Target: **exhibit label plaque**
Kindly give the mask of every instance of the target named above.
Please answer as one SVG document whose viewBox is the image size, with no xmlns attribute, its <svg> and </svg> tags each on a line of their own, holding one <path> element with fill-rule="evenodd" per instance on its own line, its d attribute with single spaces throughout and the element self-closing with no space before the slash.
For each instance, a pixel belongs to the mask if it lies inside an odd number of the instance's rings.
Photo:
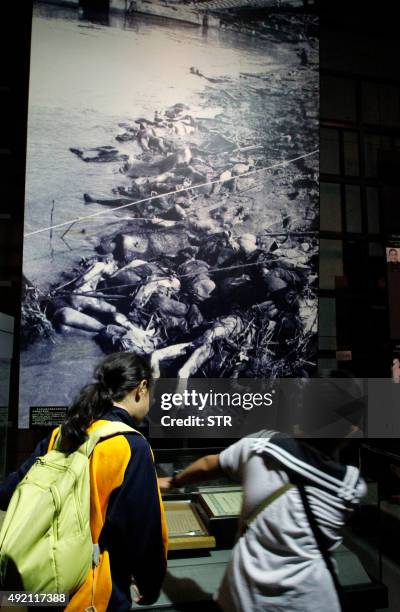
<svg viewBox="0 0 400 612">
<path fill-rule="evenodd" d="M 63 422 L 66 417 L 68 409 L 68 406 L 31 406 L 29 413 L 29 424 L 30 428 L 57 427 Z"/>
</svg>

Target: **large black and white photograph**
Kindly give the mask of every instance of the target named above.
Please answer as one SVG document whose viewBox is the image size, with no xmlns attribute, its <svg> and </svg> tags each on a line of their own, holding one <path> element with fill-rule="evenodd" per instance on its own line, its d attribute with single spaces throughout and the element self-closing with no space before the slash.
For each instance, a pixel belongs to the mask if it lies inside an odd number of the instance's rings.
<svg viewBox="0 0 400 612">
<path fill-rule="evenodd" d="M 25 208 L 20 373 L 20 427 L 28 427 L 31 406 L 67 406 L 103 355 L 118 351 L 132 351 L 151 357 L 154 374 L 161 377 L 266 378 L 307 376 L 316 366 L 319 199 L 319 101 L 318 22 L 309 2 L 274 2 L 266 0 L 152 1 L 109 2 L 113 10 L 93 13 L 85 1 L 68 6 L 35 2 L 32 23 Z"/>
</svg>

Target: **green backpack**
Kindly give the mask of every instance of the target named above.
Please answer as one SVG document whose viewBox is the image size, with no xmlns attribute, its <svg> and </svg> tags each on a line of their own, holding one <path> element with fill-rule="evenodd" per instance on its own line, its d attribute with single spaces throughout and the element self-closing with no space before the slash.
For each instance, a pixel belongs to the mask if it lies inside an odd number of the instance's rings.
<svg viewBox="0 0 400 612">
<path fill-rule="evenodd" d="M 35 593 L 64 593 L 71 594 L 77 591 L 87 578 L 88 572 L 98 564 L 100 551 L 97 543 L 93 543 L 90 528 L 90 484 L 89 459 L 98 441 L 123 433 L 136 430 L 120 422 L 110 422 L 89 433 L 87 441 L 76 451 L 68 455 L 57 450 L 58 437 L 54 449 L 38 459 L 18 485 L 11 499 L 0 534 L 0 584 L 10 562 L 21 578 L 23 590 Z"/>
</svg>

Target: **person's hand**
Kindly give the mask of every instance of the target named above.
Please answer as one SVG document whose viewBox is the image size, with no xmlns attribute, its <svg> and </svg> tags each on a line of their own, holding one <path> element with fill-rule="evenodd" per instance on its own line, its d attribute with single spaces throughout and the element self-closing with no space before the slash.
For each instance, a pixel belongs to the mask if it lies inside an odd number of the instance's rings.
<svg viewBox="0 0 400 612">
<path fill-rule="evenodd" d="M 395 383 L 400 383 L 400 361 L 398 358 L 394 358 L 392 364 L 392 378 Z"/>
<path fill-rule="evenodd" d="M 134 580 L 135 579 L 132 579 L 131 586 L 131 594 L 132 592 L 134 602 L 139 604 L 143 598 L 142 597 Z"/>
<path fill-rule="evenodd" d="M 173 477 L 159 477 L 158 480 L 159 487 L 161 492 L 166 492 L 173 488 L 174 488 L 173 483 Z"/>
<path fill-rule="evenodd" d="M 134 578 L 132 576 L 131 581 L 131 590 L 132 598 L 135 603 L 139 605 L 150 605 L 156 601 L 158 597 L 158 595 L 154 596 L 156 597 L 147 598 L 143 595 L 140 594 L 139 590 Z"/>
</svg>

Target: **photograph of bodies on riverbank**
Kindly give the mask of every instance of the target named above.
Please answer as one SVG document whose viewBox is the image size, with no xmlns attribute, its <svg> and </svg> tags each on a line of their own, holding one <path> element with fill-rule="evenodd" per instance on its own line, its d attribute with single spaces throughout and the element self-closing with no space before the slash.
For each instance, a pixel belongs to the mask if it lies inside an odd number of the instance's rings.
<svg viewBox="0 0 400 612">
<path fill-rule="evenodd" d="M 318 58 L 317 23 L 312 15 L 267 13 L 242 16 L 232 10 L 219 12 L 219 27 L 200 27 L 169 19 L 135 14 L 110 16 L 107 22 L 86 20 L 75 10 L 37 3 L 33 18 L 28 130 L 20 386 L 20 424 L 27 427 L 29 406 L 67 405 L 103 354 L 128 349 L 152 356 L 155 375 L 189 377 L 247 377 L 302 376 L 314 367 L 317 318 L 316 287 L 318 248 Z"/>
</svg>

